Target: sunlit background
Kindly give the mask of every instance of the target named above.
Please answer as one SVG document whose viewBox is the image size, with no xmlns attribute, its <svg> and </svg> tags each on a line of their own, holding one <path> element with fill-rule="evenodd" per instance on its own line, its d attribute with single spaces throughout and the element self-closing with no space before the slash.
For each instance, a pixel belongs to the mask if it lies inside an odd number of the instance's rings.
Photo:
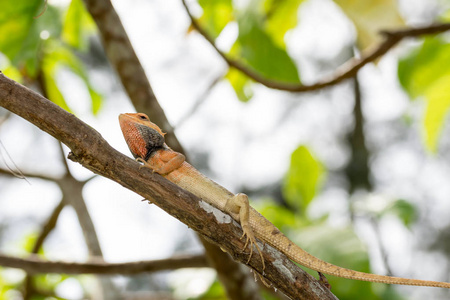
<svg viewBox="0 0 450 300">
<path fill-rule="evenodd" d="M 366 65 L 358 74 L 364 124 L 365 143 L 369 152 L 369 185 L 353 188 L 345 169 L 352 157 L 348 136 L 354 126 L 355 81 L 349 80 L 332 87 L 313 92 L 293 93 L 273 90 L 256 83 L 247 85 L 247 101 L 239 99 L 229 81 L 221 78 L 228 72 L 228 66 L 200 34 L 189 29 L 190 21 L 180 0 L 114 0 L 113 4 L 119 15 L 158 99 L 193 165 L 231 191 L 248 193 L 253 205 L 290 236 L 298 244 L 317 256 L 339 265 L 365 271 L 411 278 L 449 281 L 450 180 L 449 131 L 446 122 L 432 130 L 424 125 L 428 104 L 426 96 L 416 95 L 400 84 L 398 63 L 423 44 L 422 38 L 406 40 L 373 64 Z M 84 188 L 83 195 L 97 232 L 105 261 L 114 262 L 156 259 L 184 253 L 202 253 L 203 249 L 194 232 L 160 209 L 141 201 L 141 197 L 105 178 L 95 176 Z M 283 36 L 287 52 L 297 66 L 302 83 L 313 83 L 329 75 L 354 54 L 359 56 L 361 44 L 376 46 L 383 39 L 364 41 L 351 17 L 353 1 L 306 0 L 298 8 L 298 24 Z M 86 67 L 89 84 L 69 67 L 57 68 L 55 80 L 67 105 L 76 116 L 97 130 L 115 148 L 129 156 L 117 119 L 120 113 L 135 111 L 116 74 L 107 61 L 93 26 L 87 50 L 76 54 Z M 16 179 L 7 172 L 0 177 L 0 252 L 25 258 L 42 225 L 61 200 L 61 191 L 55 183 L 39 178 Z M 24 120 L 0 108 L 0 118 L 5 118 L 0 127 L 0 167 L 51 177 L 61 176 L 65 171 L 57 141 Z M 216 279 L 213 268 L 182 270 L 127 277 L 111 276 L 116 289 L 128 295 L 150 291 L 169 292 L 177 299 L 201 297 Z M 48 260 L 87 261 L 88 253 L 76 214 L 69 205 L 61 213 L 56 227 L 45 241 L 41 254 Z M 448 299 L 450 294 L 444 289 L 367 284 L 356 288 L 357 282 L 332 281 L 333 291 L 342 299 Z M 426 25 L 443 18 L 450 3 L 446 1 L 412 0 L 394 1 L 384 0 L 364 2 L 368 10 L 377 3 L 398 9 L 400 21 L 387 20 L 389 28 Z M 93 276 L 70 276 L 49 275 L 43 278 L 59 297 L 69 299 L 93 297 L 97 285 Z M 18 269 L 0 268 L 0 299 L 22 299 L 20 288 L 26 274 Z M 308 202 L 294 202 L 296 178 L 290 179 L 291 162 L 299 158 L 306 170 L 300 179 L 307 182 L 302 191 L 311 197 Z M 215 40 L 222 51 L 229 52 L 238 37 L 238 24 L 232 20 Z M 8 76 L 15 75 L 14 65 L 0 47 L 0 69 Z M 94 174 L 68 160 L 70 170 L 80 181 Z M 89 87 L 103 97 L 98 112 L 94 115 Z M 48 5 L 61 11 L 63 17 L 71 1 L 48 0 Z M 202 17 L 202 7 L 195 1 L 187 1 L 195 17 Z M 250 1 L 233 1 L 234 9 L 244 12 Z M 52 31 L 43 29 L 40 33 L 41 40 L 52 39 Z M 377 23 L 367 18 L 378 29 L 385 29 L 383 19 Z M 442 62 L 442 69 L 449 69 L 450 59 Z M 436 142 L 430 141 L 430 132 L 437 132 Z M 439 108 L 445 116 L 448 103 Z"/>
</svg>

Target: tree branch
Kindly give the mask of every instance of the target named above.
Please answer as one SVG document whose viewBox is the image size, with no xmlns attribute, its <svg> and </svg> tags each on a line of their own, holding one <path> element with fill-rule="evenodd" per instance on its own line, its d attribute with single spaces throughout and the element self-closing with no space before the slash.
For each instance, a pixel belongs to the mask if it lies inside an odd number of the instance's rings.
<svg viewBox="0 0 450 300">
<path fill-rule="evenodd" d="M 140 164 L 120 153 L 110 146 L 97 131 L 74 116 L 43 97 L 13 81 L 0 73 L 0 105 L 27 120 L 68 146 L 72 150 L 68 157 L 95 173 L 110 179 L 148 199 L 171 215 L 175 217 L 226 251 L 235 259 L 245 264 L 249 258 L 248 252 L 241 252 L 245 242 L 240 239 L 242 232 L 241 226 L 227 215 L 211 206 L 195 196 L 148 169 L 140 168 Z M 266 268 L 264 272 L 264 277 L 291 298 L 300 299 L 336 299 L 332 293 L 311 276 L 297 266 L 284 255 L 270 246 L 258 242 L 263 251 Z M 262 263 L 259 255 L 253 255 L 248 263 L 257 273 L 262 273 Z"/>
<path fill-rule="evenodd" d="M 6 255 L 0 253 L 0 263 L 3 267 L 16 268 L 21 269 L 30 274 L 55 273 L 68 274 L 99 274 L 106 275 L 116 274 L 127 275 L 138 274 L 148 272 L 156 272 L 166 270 L 174 270 L 182 268 L 195 268 L 208 267 L 206 259 L 204 255 L 179 256 L 167 259 L 140 261 L 121 263 L 107 263 L 98 257 L 91 261 L 83 263 L 56 261 L 50 261 L 41 259 L 36 255 L 32 255 L 26 258 L 20 258 Z"/>
<path fill-rule="evenodd" d="M 163 110 L 159 104 L 143 68 L 134 50 L 126 32 L 110 0 L 84 0 L 84 1 L 89 12 L 92 16 L 98 27 L 106 55 L 117 73 L 125 90 L 134 106 L 137 111 L 145 113 L 166 132 L 168 133 L 165 138 L 168 145 L 176 151 L 182 153 L 187 156 L 176 136 L 172 127 L 166 117 Z M 208 251 L 216 251 L 211 257 L 218 257 L 221 253 L 222 257 L 221 261 L 227 260 L 226 255 L 217 247 L 208 247 Z M 226 290 L 229 287 L 225 286 Z"/>
<path fill-rule="evenodd" d="M 316 90 L 335 85 L 347 79 L 354 77 L 360 69 L 369 63 L 374 61 L 385 54 L 398 43 L 405 38 L 417 37 L 423 35 L 427 35 L 441 33 L 450 30 L 450 23 L 435 24 L 427 26 L 415 28 L 387 31 L 380 32 L 385 36 L 385 40 L 375 48 L 373 48 L 362 54 L 360 58 L 355 57 L 349 60 L 338 68 L 335 72 L 314 84 L 306 85 L 293 83 L 289 83 L 268 79 L 242 62 L 230 57 L 216 46 L 213 39 L 200 25 L 191 13 L 187 5 L 185 0 L 181 0 L 194 28 L 205 38 L 230 67 L 240 71 L 251 79 L 269 88 L 293 92 L 304 92 Z"/>
</svg>

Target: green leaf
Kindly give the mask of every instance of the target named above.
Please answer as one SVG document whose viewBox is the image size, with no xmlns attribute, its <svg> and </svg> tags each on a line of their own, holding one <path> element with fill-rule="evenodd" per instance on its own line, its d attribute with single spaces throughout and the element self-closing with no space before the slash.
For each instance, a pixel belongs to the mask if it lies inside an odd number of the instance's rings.
<svg viewBox="0 0 450 300">
<path fill-rule="evenodd" d="M 38 286 L 39 287 L 43 290 L 50 291 L 55 291 L 58 285 L 62 283 L 65 279 L 72 278 L 77 279 L 77 277 L 70 277 L 64 274 L 40 274 L 33 276 L 33 278 L 34 286 Z M 45 299 L 49 299 L 47 298 L 42 298 Z M 59 299 L 63 299 L 61 298 L 56 298 Z"/>
<path fill-rule="evenodd" d="M 233 88 L 237 96 L 240 101 L 245 102 L 249 101 L 253 95 L 253 92 L 250 85 L 250 80 L 244 75 L 239 71 L 235 70 L 234 68 L 230 68 L 225 78 L 227 78 L 229 82 Z"/>
<path fill-rule="evenodd" d="M 242 16 L 238 19 L 239 35 L 231 53 L 243 59 L 251 67 L 269 79 L 282 81 L 299 83 L 300 81 L 298 72 L 295 64 L 286 51 L 286 50 L 276 45 L 268 34 L 263 29 L 263 22 L 254 14 L 250 12 L 248 15 Z"/>
<path fill-rule="evenodd" d="M 440 78 L 433 84 L 428 89 L 425 94 L 426 99 L 428 99 L 428 104 L 425 113 L 424 119 L 425 143 L 427 147 L 431 152 L 436 153 L 438 146 L 438 141 L 446 118 L 450 108 L 450 74 Z"/>
<path fill-rule="evenodd" d="M 249 9 L 248 12 L 238 17 L 239 36 L 232 48 L 230 54 L 240 60 L 244 61 L 249 67 L 258 72 L 265 77 L 269 79 L 288 82 L 299 83 L 300 81 L 297 67 L 284 48 L 277 45 L 267 33 L 263 29 L 264 25 L 263 18 Z M 251 81 L 244 75 L 234 70 L 230 70 L 226 77 L 227 78 L 241 101 L 248 101 L 252 96 Z"/>
<path fill-rule="evenodd" d="M 324 174 L 324 169 L 321 163 L 314 158 L 308 149 L 304 146 L 300 146 L 292 153 L 290 165 L 283 187 L 283 194 L 289 204 L 300 209 L 304 212 L 314 197 L 322 181 Z"/>
<path fill-rule="evenodd" d="M 441 67 L 450 61 L 450 44 L 438 37 L 425 38 L 422 45 L 413 51 L 407 56 L 401 59 L 398 66 L 398 74 L 400 82 L 411 97 L 417 97 L 424 94 L 431 84 L 438 79 L 449 74 L 450 74 L 450 69 Z"/>
<path fill-rule="evenodd" d="M 57 72 L 63 67 L 68 67 L 72 72 L 83 80 L 90 95 L 92 111 L 95 115 L 99 110 L 102 103 L 102 97 L 91 84 L 87 73 L 81 61 L 68 49 L 62 46 L 57 43 L 53 43 L 50 51 L 45 56 L 42 63 L 43 71 L 45 78 L 46 87 L 52 89 L 48 91 L 48 98 L 66 110 L 71 111 L 64 99 L 56 83 Z"/>
<path fill-rule="evenodd" d="M 40 13 L 39 12 L 44 1 L 38 0 L 20 0 L 16 1 L 2 1 L 0 12 L 0 33 L 0 51 L 2 52 L 12 61 L 16 55 L 21 49 L 24 41 L 27 37 L 33 23 L 37 22 L 32 18 Z"/>
<path fill-rule="evenodd" d="M 102 100 L 103 100 L 102 96 L 94 90 L 92 86 L 88 83 L 87 82 L 89 92 L 91 99 L 91 109 L 93 114 L 96 115 L 99 111 L 103 102 Z"/>
<path fill-rule="evenodd" d="M 213 37 L 217 37 L 228 23 L 236 19 L 238 24 L 239 34 L 229 54 L 247 63 L 249 68 L 253 69 L 268 79 L 298 83 L 300 82 L 297 67 L 286 51 L 284 41 L 284 36 L 286 32 L 297 24 L 297 13 L 299 5 L 303 0 L 288 1 L 270 0 L 253 0 L 243 9 L 237 12 L 233 11 L 232 0 L 211 1 L 207 0 L 198 0 L 203 9 L 202 17 L 198 21 Z M 234 70 L 230 70 L 226 77 L 232 86 L 241 101 L 247 101 L 252 97 L 251 82 L 246 76 Z"/>
<path fill-rule="evenodd" d="M 347 16 L 353 23 L 357 32 L 357 42 L 360 49 L 364 50 L 371 46 L 380 42 L 382 37 L 379 33 L 381 30 L 396 29 L 403 27 L 405 23 L 400 14 L 398 8 L 397 0 L 334 0 L 336 2 Z"/>
<path fill-rule="evenodd" d="M 255 209 L 259 212 L 273 224 L 278 228 L 283 231 L 287 230 L 291 228 L 298 228 L 304 220 L 300 218 L 291 210 L 281 205 L 276 203 L 272 200 L 265 199 L 264 201 L 260 201 L 254 204 Z"/>
<path fill-rule="evenodd" d="M 418 213 L 417 208 L 411 203 L 405 200 L 401 199 L 394 201 L 391 205 L 390 205 L 384 210 L 383 210 L 382 214 L 393 214 L 397 216 L 403 223 L 405 226 L 409 228 L 417 219 Z"/>
<path fill-rule="evenodd" d="M 217 0 L 213 1 L 209 0 L 199 0 L 199 3 L 203 9 L 203 13 L 199 21 L 201 25 L 212 37 L 216 38 L 228 23 L 233 20 L 233 9 L 231 0 Z"/>
<path fill-rule="evenodd" d="M 61 31 L 60 14 L 59 10 L 54 7 L 49 5 L 42 15 L 34 19 L 43 9 L 44 1 L 27 1 L 22 0 L 14 2 L 7 2 L 19 5 L 13 13 L 10 9 L 10 14 L 5 16 L 2 9 L 0 15 L 4 15 L 0 19 L 0 32 L 14 32 L 14 34 L 4 34 L 0 35 L 0 49 L 10 60 L 14 66 L 21 70 L 26 71 L 27 76 L 36 77 L 39 57 L 43 42 L 41 35 L 49 37 L 58 37 Z"/>
<path fill-rule="evenodd" d="M 57 73 L 58 69 L 57 70 L 58 62 L 48 56 L 42 60 L 42 72 L 44 81 L 45 89 L 46 90 L 48 99 L 67 111 L 72 112 L 68 106 L 56 82 L 55 78 L 57 77 Z"/>
<path fill-rule="evenodd" d="M 198 297 L 196 297 L 195 300 L 201 300 L 215 299 L 219 300 L 221 299 L 226 300 L 227 298 L 222 284 L 216 280 L 213 283 L 206 292 Z M 194 300 L 195 299 L 190 298 L 188 299 L 190 300 Z"/>
<path fill-rule="evenodd" d="M 427 104 L 423 120 L 423 135 L 425 144 L 428 150 L 432 152 L 436 152 L 439 138 L 444 122 L 450 107 L 450 70 L 442 66 L 450 65 L 450 43 L 438 37 L 432 37 L 426 38 L 421 46 L 399 62 L 398 69 L 398 75 L 401 84 L 412 98 L 424 97 Z"/>
<path fill-rule="evenodd" d="M 86 10 L 84 4 L 82 0 L 72 0 L 70 5 L 68 9 L 64 20 L 64 24 L 62 34 L 62 39 L 69 45 L 77 49 L 82 50 L 86 50 L 88 45 L 88 38 L 89 34 L 93 32 L 95 28 L 95 24 L 90 15 Z"/>
<path fill-rule="evenodd" d="M 285 45 L 284 38 L 287 31 L 296 27 L 298 20 L 298 12 L 300 4 L 305 0 L 291 0 L 287 1 L 281 0 L 266 0 L 264 4 L 266 15 L 267 16 L 265 28 L 267 33 L 270 35 L 276 45 L 281 48 L 285 49 Z"/>
<path fill-rule="evenodd" d="M 22 75 L 21 75 L 19 70 L 10 64 L 10 63 L 5 57 L 5 61 L 2 61 L 2 59 L 0 56 L 0 70 L 8 77 L 17 82 L 22 83 Z"/>
</svg>

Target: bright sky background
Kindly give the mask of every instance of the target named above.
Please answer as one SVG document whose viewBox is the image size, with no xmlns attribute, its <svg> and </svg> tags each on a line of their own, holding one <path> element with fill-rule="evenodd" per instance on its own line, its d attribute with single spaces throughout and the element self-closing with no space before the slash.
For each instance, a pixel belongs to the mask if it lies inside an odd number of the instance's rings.
<svg viewBox="0 0 450 300">
<path fill-rule="evenodd" d="M 342 168 L 348 160 L 348 149 L 340 142 L 350 126 L 353 101 L 351 84 L 346 82 L 338 86 L 315 93 L 291 94 L 255 86 L 255 97 L 248 103 L 239 102 L 227 82 L 220 82 L 198 110 L 176 130 L 177 136 L 196 162 L 206 157 L 210 167 L 208 175 L 232 191 L 238 193 L 241 187 L 257 188 L 280 181 L 288 168 L 291 151 L 301 144 L 309 146 L 318 159 L 333 171 Z M 434 218 L 436 227 L 444 228 L 450 225 L 448 219 L 450 187 L 446 182 L 450 177 L 449 165 L 438 164 L 432 156 L 424 159 L 419 127 L 401 142 L 390 144 L 398 132 L 390 126 L 406 114 L 420 120 L 423 104 L 419 101 L 412 105 L 399 86 L 396 77 L 396 57 L 403 52 L 397 48 L 384 57 L 377 65 L 366 66 L 359 74 L 367 122 L 366 131 L 370 143 L 383 147 L 372 160 L 373 175 L 378 182 L 377 198 L 403 197 L 418 203 L 424 197 L 429 198 L 433 205 L 422 204 Z M 118 12 L 155 92 L 171 123 L 175 125 L 184 117 L 211 81 L 226 70 L 226 65 L 197 33 L 186 34 L 189 20 L 179 0 L 114 0 L 113 4 Z M 141 198 L 113 182 L 100 177 L 91 181 L 83 192 L 100 239 L 106 260 L 111 262 L 161 258 L 169 257 L 172 252 L 201 252 L 193 231 L 156 207 L 140 202 Z M 333 61 L 339 56 L 345 61 L 344 49 L 354 41 L 354 29 L 338 7 L 330 0 L 311 0 L 304 4 L 299 12 L 300 26 L 288 33 L 286 39 L 290 55 L 301 65 L 300 72 L 303 83 L 313 82 L 324 75 L 322 62 Z M 0 251 L 16 254 L 25 235 L 35 230 L 59 201 L 62 194 L 47 182 L 30 178 L 31 185 L 23 180 L 0 177 L 0 221 L 9 225 L 4 233 Z M 95 86 L 106 96 L 103 109 L 97 117 L 91 116 L 87 92 L 80 81 L 68 72 L 62 72 L 60 78 L 69 105 L 76 111 L 77 116 L 100 132 L 113 147 L 130 156 L 118 124 L 117 114 L 135 111 L 120 88 L 120 83 L 114 74 L 105 75 L 104 71 L 92 73 Z M 20 170 L 52 174 L 63 172 L 55 140 L 18 117 L 13 117 L 0 128 L 0 140 Z M 46 242 L 45 249 L 49 259 L 85 261 L 87 252 L 73 209 L 65 208 L 55 231 Z M 414 241 L 409 233 L 394 219 L 381 222 L 383 232 L 390 231 L 383 243 L 388 244 L 393 267 L 399 275 L 407 273 L 414 258 L 406 250 Z M 337 227 L 347 222 L 345 207 L 347 192 L 337 184 L 329 183 L 310 212 L 314 216 L 330 213 L 330 222 Z M 435 1 L 419 0 L 400 0 L 401 10 L 409 24 L 417 25 L 432 19 L 436 12 Z M 214 278 L 211 272 L 198 282 L 200 276 L 192 276 L 192 271 L 179 271 L 173 278 L 174 282 L 186 281 L 185 287 L 196 293 L 207 287 L 206 282 Z M 230 25 L 218 40 L 220 47 L 225 49 L 230 46 L 236 34 L 236 26 Z M 357 221 L 359 235 L 370 246 L 373 233 L 369 225 Z M 91 176 L 90 172 L 69 160 L 70 169 L 81 179 Z M 374 271 L 381 273 L 379 251 L 373 250 Z M 433 271 L 423 267 L 424 274 L 413 274 L 420 278 L 433 279 Z M 191 2 L 192 11 L 201 12 L 195 2 Z M 176 249 L 179 240 L 184 240 L 183 249 Z M 410 299 L 420 299 L 424 294 L 416 293 Z M 431 261 L 437 259 L 424 256 L 420 260 Z M 0 149 L 1 155 L 7 160 L 4 150 Z M 77 282 L 67 287 L 72 290 Z"/>
</svg>

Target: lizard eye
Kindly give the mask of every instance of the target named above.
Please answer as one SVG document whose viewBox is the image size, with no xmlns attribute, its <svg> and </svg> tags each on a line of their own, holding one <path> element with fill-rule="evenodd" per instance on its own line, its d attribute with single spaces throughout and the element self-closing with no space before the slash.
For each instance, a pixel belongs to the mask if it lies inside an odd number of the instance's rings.
<svg viewBox="0 0 450 300">
<path fill-rule="evenodd" d="M 143 120 L 148 120 L 148 117 L 147 116 L 142 114 L 143 115 L 139 115 L 139 118 Z"/>
</svg>

